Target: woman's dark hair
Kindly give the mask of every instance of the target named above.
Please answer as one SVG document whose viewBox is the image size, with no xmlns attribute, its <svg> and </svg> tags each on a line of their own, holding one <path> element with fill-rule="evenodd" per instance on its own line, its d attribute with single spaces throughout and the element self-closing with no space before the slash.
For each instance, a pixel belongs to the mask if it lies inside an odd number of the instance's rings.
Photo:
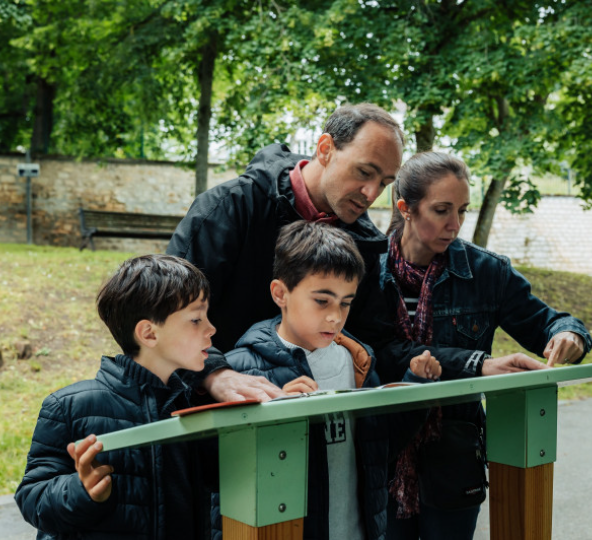
<svg viewBox="0 0 592 540">
<path fill-rule="evenodd" d="M 204 300 L 209 299 L 210 291 L 209 284 L 204 274 L 185 259 L 168 255 L 147 255 L 126 260 L 115 273 L 103 286 L 97 296 L 98 313 L 125 354 L 134 357 L 139 353 L 139 346 L 134 337 L 135 327 L 140 320 L 146 319 L 157 324 L 163 324 L 170 315 L 182 309 L 199 298 L 202 293 Z"/>
<path fill-rule="evenodd" d="M 331 135 L 336 149 L 340 150 L 349 143 L 352 142 L 358 132 L 367 121 L 375 122 L 390 129 L 399 137 L 402 151 L 404 144 L 404 135 L 398 123 L 383 109 L 371 103 L 362 103 L 354 105 L 350 104 L 338 108 L 329 118 L 324 127 L 323 132 Z"/>
<path fill-rule="evenodd" d="M 395 230 L 397 239 L 401 237 L 404 226 L 404 218 L 397 206 L 397 200 L 403 199 L 412 213 L 416 210 L 420 202 L 426 195 L 429 188 L 432 184 L 450 174 L 454 175 L 457 179 L 469 181 L 470 177 L 469 169 L 463 161 L 445 153 L 429 151 L 416 154 L 403 164 L 393 185 L 393 209 L 391 222 L 387 231 L 388 236 Z"/>
<path fill-rule="evenodd" d="M 342 230 L 328 224 L 303 221 L 297 221 L 282 228 L 276 243 L 274 267 L 274 279 L 282 280 L 290 291 L 310 274 L 334 275 L 351 281 L 356 277 L 360 282 L 364 274 L 364 261 L 354 241 L 349 234 Z"/>
</svg>

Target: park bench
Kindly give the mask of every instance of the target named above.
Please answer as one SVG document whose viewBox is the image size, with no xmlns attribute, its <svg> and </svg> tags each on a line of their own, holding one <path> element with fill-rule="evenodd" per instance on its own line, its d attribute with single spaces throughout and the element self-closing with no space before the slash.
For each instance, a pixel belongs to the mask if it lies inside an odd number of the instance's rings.
<svg viewBox="0 0 592 540">
<path fill-rule="evenodd" d="M 133 213 L 92 210 L 79 208 L 80 225 L 82 238 L 80 248 L 80 252 L 90 244 L 93 252 L 95 249 L 93 237 L 134 238 L 143 239 L 170 239 L 183 216 Z"/>
</svg>

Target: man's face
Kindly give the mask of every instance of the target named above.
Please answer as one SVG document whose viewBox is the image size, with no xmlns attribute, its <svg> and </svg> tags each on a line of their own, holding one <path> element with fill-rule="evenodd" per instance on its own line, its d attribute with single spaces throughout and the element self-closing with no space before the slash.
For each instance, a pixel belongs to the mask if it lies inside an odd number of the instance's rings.
<svg viewBox="0 0 592 540">
<path fill-rule="evenodd" d="M 327 139 L 325 148 L 319 143 L 322 155 L 316 154 L 324 166 L 317 195 L 317 209 L 323 212 L 334 213 L 345 223 L 353 223 L 361 216 L 385 189 L 389 185 L 393 183 L 401 165 L 402 151 L 399 137 L 391 128 L 372 122 L 367 122 L 360 129 L 353 140 L 340 150 L 336 149 L 330 135 L 324 134 Z"/>
<path fill-rule="evenodd" d="M 291 343 L 310 351 L 329 346 L 339 332 L 343 329 L 358 285 L 357 277 L 349 281 L 342 277 L 338 277 L 333 274 L 309 274 L 290 291 L 280 281 L 281 293 L 281 299 L 279 304 L 282 309 L 282 321 L 278 329 L 279 336 Z"/>
</svg>

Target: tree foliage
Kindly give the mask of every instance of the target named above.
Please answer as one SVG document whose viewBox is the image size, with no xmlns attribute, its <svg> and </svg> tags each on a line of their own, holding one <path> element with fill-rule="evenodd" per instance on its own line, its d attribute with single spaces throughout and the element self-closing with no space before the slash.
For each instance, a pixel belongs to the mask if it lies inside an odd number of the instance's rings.
<svg viewBox="0 0 592 540">
<path fill-rule="evenodd" d="M 42 150 L 76 155 L 163 158 L 173 154 L 189 161 L 198 158 L 197 177 L 203 176 L 211 139 L 230 148 L 234 163 L 244 164 L 259 147 L 274 141 L 286 141 L 297 127 L 317 126 L 339 103 L 370 101 L 392 110 L 403 108 L 411 148 L 429 149 L 435 144 L 460 154 L 470 165 L 474 174 L 490 182 L 474 240 L 484 245 L 497 203 L 501 200 L 515 211 L 528 210 L 541 196 L 525 171 L 558 171 L 561 162 L 575 169 L 583 198 L 592 201 L 592 159 L 590 130 L 592 89 L 591 34 L 592 12 L 584 1 L 568 0 L 259 0 L 61 0 L 0 0 L 0 85 L 0 149 L 7 152 L 37 139 Z"/>
<path fill-rule="evenodd" d="M 481 210 L 473 241 L 485 246 L 496 206 L 501 199 L 513 211 L 527 211 L 541 196 L 526 172 L 558 171 L 560 161 L 568 161 L 577 172 L 580 184 L 590 185 L 589 153 L 582 154 L 576 149 L 589 143 L 584 119 L 590 114 L 582 109 L 589 103 L 591 42 L 590 11 L 582 2 L 517 0 L 512 2 L 489 0 L 368 1 L 352 2 L 341 0 L 333 3 L 336 13 L 345 14 L 350 7 L 356 13 L 339 20 L 333 29 L 343 38 L 340 45 L 331 44 L 331 50 L 326 54 L 322 43 L 317 44 L 324 67 L 318 71 L 325 76 L 333 75 L 335 92 L 349 99 L 360 97 L 378 102 L 399 100 L 405 104 L 405 124 L 419 151 L 431 148 L 435 142 L 463 156 L 476 175 L 490 182 Z M 581 190 L 589 196 L 589 187 Z"/>
<path fill-rule="evenodd" d="M 11 46 L 11 40 L 18 38 L 31 27 L 31 19 L 22 3 L 0 0 L 0 147 L 0 151 L 5 152 L 12 150 L 25 143 L 30 136 L 31 127 L 28 123 L 29 105 L 34 88 L 32 81 L 32 72 L 27 62 L 27 53 Z"/>
</svg>

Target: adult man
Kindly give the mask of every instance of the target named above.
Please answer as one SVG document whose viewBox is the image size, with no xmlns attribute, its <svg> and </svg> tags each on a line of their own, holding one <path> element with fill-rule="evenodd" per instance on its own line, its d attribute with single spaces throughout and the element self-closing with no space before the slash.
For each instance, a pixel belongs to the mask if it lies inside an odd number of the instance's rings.
<svg viewBox="0 0 592 540">
<path fill-rule="evenodd" d="M 279 311 L 267 291 L 271 282 L 275 243 L 280 227 L 297 220 L 325 221 L 344 229 L 353 237 L 365 261 L 366 275 L 359 288 L 346 327 L 363 341 L 375 346 L 381 340 L 392 340 L 392 322 L 382 318 L 380 302 L 376 304 L 380 266 L 379 255 L 387 249 L 387 239 L 373 224 L 365 212 L 387 186 L 393 182 L 401 165 L 404 140 L 400 127 L 386 111 L 372 104 L 363 103 L 339 108 L 329 118 L 318 141 L 315 154 L 311 159 L 291 153 L 285 145 L 273 144 L 260 151 L 241 176 L 198 195 L 170 242 L 167 253 L 184 257 L 204 271 L 211 284 L 210 319 L 218 330 L 213 343 L 223 353 L 233 348 L 238 339 L 253 323 L 274 317 Z M 473 375 L 483 361 L 470 352 L 457 349 L 439 349 L 436 354 L 439 360 L 454 367 L 455 372 Z M 212 352 L 206 364 L 206 384 L 215 379 L 230 381 L 232 376 L 227 370 L 219 371 L 227 365 L 222 355 Z M 426 349 L 413 344 L 391 344 L 393 354 L 416 356 Z"/>
</svg>

